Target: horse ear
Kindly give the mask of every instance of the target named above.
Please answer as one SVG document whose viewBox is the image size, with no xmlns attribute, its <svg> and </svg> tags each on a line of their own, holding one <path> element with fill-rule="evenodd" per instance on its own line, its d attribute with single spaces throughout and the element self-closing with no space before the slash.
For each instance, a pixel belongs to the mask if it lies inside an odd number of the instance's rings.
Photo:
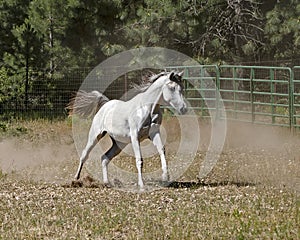
<svg viewBox="0 0 300 240">
<path fill-rule="evenodd" d="M 175 79 L 175 73 L 176 72 L 172 71 L 169 76 L 169 79 L 172 81 L 176 80 Z"/>
<path fill-rule="evenodd" d="M 184 71 L 182 71 L 178 73 L 178 76 L 182 77 L 184 73 Z"/>
</svg>

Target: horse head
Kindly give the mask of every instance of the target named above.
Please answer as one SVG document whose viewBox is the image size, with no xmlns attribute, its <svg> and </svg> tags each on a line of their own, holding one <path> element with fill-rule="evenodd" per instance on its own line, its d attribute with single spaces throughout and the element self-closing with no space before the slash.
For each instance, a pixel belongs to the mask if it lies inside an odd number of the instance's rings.
<svg viewBox="0 0 300 240">
<path fill-rule="evenodd" d="M 165 86 L 167 86 L 163 88 L 162 95 L 163 99 L 166 104 L 171 106 L 180 114 L 185 114 L 187 111 L 187 106 L 184 100 L 183 95 L 183 90 L 184 88 L 182 80 L 183 72 L 177 72 L 173 71 L 167 75 L 167 80 Z"/>
</svg>

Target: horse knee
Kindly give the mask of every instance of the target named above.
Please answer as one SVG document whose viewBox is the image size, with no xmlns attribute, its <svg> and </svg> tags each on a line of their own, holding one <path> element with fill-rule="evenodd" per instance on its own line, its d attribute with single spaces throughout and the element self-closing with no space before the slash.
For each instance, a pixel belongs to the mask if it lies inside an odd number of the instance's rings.
<svg viewBox="0 0 300 240">
<path fill-rule="evenodd" d="M 88 158 L 89 154 L 87 151 L 83 150 L 83 151 L 80 158 L 80 163 L 84 164 Z"/>
<path fill-rule="evenodd" d="M 138 169 L 142 169 L 143 167 L 143 160 L 142 159 L 138 159 L 137 161 L 136 159 L 136 166 Z"/>
<path fill-rule="evenodd" d="M 103 167 L 107 167 L 107 166 L 110 161 L 106 156 L 105 156 L 101 158 L 102 166 Z"/>
<path fill-rule="evenodd" d="M 161 148 L 157 148 L 158 153 L 161 155 L 165 155 L 165 148 L 163 145 Z"/>
</svg>

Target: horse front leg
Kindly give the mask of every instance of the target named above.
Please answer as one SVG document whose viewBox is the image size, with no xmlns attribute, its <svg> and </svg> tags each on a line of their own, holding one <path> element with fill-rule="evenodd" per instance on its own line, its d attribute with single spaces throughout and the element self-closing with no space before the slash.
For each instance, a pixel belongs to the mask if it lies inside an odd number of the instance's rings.
<svg viewBox="0 0 300 240">
<path fill-rule="evenodd" d="M 162 173 L 162 181 L 164 182 L 168 182 L 169 180 L 169 176 L 168 171 L 167 164 L 165 156 L 165 149 L 160 136 L 160 132 L 159 131 L 155 131 L 150 133 L 150 138 L 152 141 L 154 145 L 157 149 L 158 152 L 160 156 L 161 161 Z"/>
<path fill-rule="evenodd" d="M 143 178 L 142 180 L 142 174 L 143 160 L 141 155 L 140 144 L 138 139 L 137 134 L 133 134 L 132 133 L 131 138 L 132 145 L 136 160 L 136 165 L 138 173 L 138 184 L 141 190 L 142 189 L 144 188 Z"/>
</svg>

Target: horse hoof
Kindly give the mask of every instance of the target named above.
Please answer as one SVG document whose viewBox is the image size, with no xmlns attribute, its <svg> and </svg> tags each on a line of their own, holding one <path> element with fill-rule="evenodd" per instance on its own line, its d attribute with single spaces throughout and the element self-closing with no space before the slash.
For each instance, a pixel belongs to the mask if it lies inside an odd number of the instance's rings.
<svg viewBox="0 0 300 240">
<path fill-rule="evenodd" d="M 107 188 L 112 188 L 114 186 L 112 184 L 108 182 L 109 183 L 104 183 L 103 186 Z"/>
<path fill-rule="evenodd" d="M 141 187 L 140 185 L 138 191 L 140 193 L 144 193 L 146 190 L 144 186 Z"/>
<path fill-rule="evenodd" d="M 160 183 L 161 186 L 164 187 L 168 187 L 169 186 L 171 182 L 162 180 Z"/>
<path fill-rule="evenodd" d="M 162 182 L 169 182 L 169 174 L 163 174 L 162 177 Z"/>
<path fill-rule="evenodd" d="M 73 180 L 71 183 L 71 187 L 82 187 L 83 186 L 83 182 L 79 180 Z"/>
</svg>

